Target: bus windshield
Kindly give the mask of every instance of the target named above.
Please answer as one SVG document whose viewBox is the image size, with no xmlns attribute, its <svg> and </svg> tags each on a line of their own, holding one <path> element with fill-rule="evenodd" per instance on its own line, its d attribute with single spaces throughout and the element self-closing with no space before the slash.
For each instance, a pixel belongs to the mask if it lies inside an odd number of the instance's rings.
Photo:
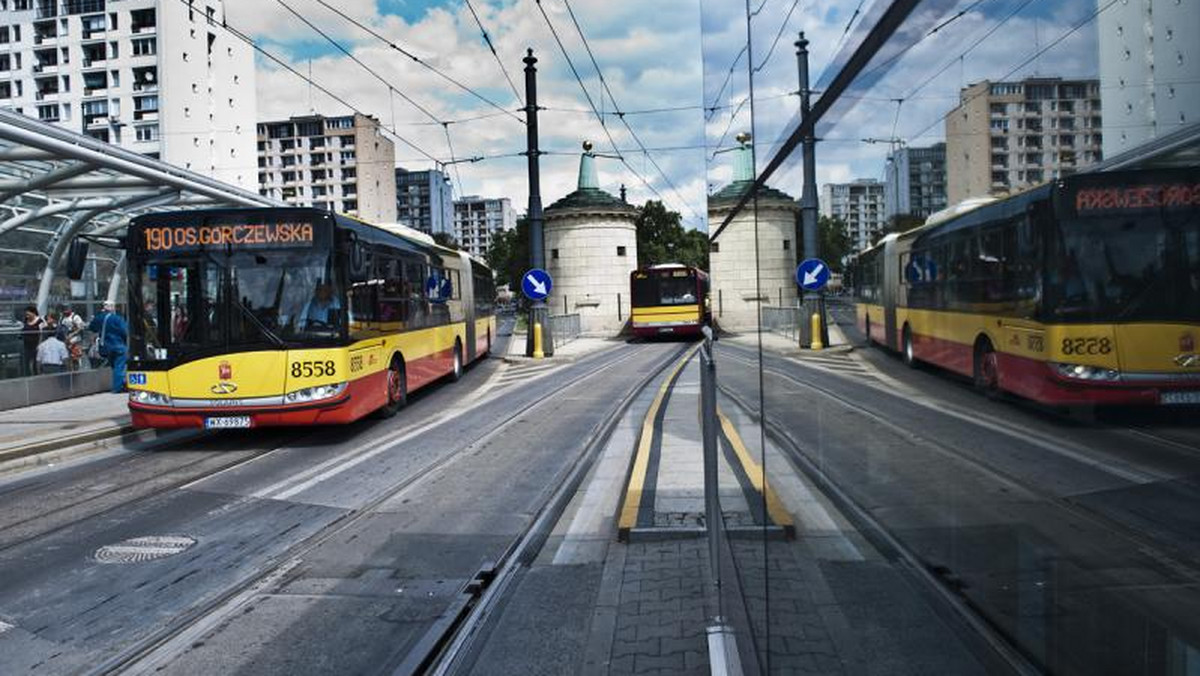
<svg viewBox="0 0 1200 676">
<path fill-rule="evenodd" d="M 1089 322 L 1160 321 L 1200 322 L 1200 211 L 1189 210 L 1181 212 L 1063 220 L 1052 234 L 1046 264 L 1047 286 L 1047 310 L 1052 320 Z"/>
<path fill-rule="evenodd" d="M 131 309 L 134 331 L 134 354 L 147 359 L 172 359 L 235 348 L 263 348 L 328 343 L 343 336 L 345 324 L 341 290 L 333 273 L 333 257 L 326 251 L 277 249 L 268 251 L 198 252 L 146 260 L 134 274 L 135 289 L 140 290 L 140 300 Z"/>
<path fill-rule="evenodd" d="M 697 280 L 685 271 L 675 271 L 677 272 L 652 274 L 645 278 L 635 278 L 632 285 L 633 305 L 637 307 L 670 306 L 675 305 L 693 305 L 697 303 Z"/>
</svg>

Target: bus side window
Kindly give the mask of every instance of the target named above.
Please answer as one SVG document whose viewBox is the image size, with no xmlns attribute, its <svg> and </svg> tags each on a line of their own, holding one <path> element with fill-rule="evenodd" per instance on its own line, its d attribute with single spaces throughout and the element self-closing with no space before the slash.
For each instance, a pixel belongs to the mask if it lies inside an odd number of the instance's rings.
<svg viewBox="0 0 1200 676">
<path fill-rule="evenodd" d="M 400 323 L 402 328 L 406 323 L 408 305 L 403 289 L 402 261 L 390 254 L 380 258 L 379 267 L 380 288 L 379 293 L 379 308 L 380 322 L 393 325 L 385 328 L 391 330 L 397 328 L 395 324 Z"/>
<path fill-rule="evenodd" d="M 427 325 L 428 319 L 427 301 L 425 297 L 425 281 L 428 276 L 428 269 L 423 263 L 412 261 L 406 261 L 404 267 L 404 274 L 403 291 L 407 301 L 407 315 L 409 319 L 407 328 L 420 328 Z"/>
</svg>

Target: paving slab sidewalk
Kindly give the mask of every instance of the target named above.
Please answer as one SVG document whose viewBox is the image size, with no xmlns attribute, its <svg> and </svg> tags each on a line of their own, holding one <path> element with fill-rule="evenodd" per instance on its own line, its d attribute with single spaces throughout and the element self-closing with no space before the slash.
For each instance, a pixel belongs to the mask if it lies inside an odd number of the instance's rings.
<svg viewBox="0 0 1200 676">
<path fill-rule="evenodd" d="M 0 411 L 0 463 L 74 444 L 120 435 L 132 431 L 127 405 L 127 394 L 100 393 L 20 408 Z"/>
</svg>

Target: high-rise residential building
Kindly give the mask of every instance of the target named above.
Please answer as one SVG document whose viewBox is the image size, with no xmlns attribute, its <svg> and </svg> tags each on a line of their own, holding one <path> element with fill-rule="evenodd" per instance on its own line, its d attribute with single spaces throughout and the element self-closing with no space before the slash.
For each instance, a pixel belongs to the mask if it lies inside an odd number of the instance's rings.
<svg viewBox="0 0 1200 676">
<path fill-rule="evenodd" d="M 859 251 L 871 246 L 873 236 L 886 226 L 884 198 L 884 184 L 874 179 L 858 179 L 850 183 L 834 184 L 824 184 L 819 207 L 823 216 L 840 219 L 846 223 L 854 250 Z"/>
<path fill-rule="evenodd" d="M 947 206 L 945 144 L 938 143 L 928 147 L 916 147 L 900 148 L 889 157 L 885 167 L 885 219 L 903 215 L 925 218 Z"/>
<path fill-rule="evenodd" d="M 1012 193 L 1073 173 L 1102 159 L 1101 101 L 1099 79 L 1030 78 L 1012 82 L 980 82 L 967 87 L 960 92 L 960 105 L 946 116 L 947 201 L 953 205 L 967 198 Z"/>
<path fill-rule="evenodd" d="M 1104 113 L 1103 150 L 1106 156 L 1111 157 L 1189 124 L 1200 122 L 1200 43 L 1196 39 L 1196 28 L 1200 26 L 1200 2 L 1173 0 L 1139 0 L 1135 2 L 1109 3 L 1097 0 L 1103 8 L 1098 17 L 1101 96 Z"/>
<path fill-rule="evenodd" d="M 254 126 L 256 115 L 254 55 L 251 47 L 224 29 L 224 0 L 197 0 L 186 4 L 177 0 L 0 0 L 0 106 L 250 190 L 254 187 Z"/>
<path fill-rule="evenodd" d="M 452 188 L 448 177 L 440 170 L 409 171 L 402 168 L 395 168 L 397 221 L 430 234 L 442 233 L 454 234 L 454 210 Z"/>
<path fill-rule="evenodd" d="M 352 215 L 369 222 L 386 223 L 396 222 L 396 196 L 394 144 L 384 136 L 375 118 L 356 113 L 351 115 L 331 117 L 316 115 L 296 117 L 283 121 L 261 122 L 257 125 L 258 142 L 258 181 L 260 194 L 301 206 L 312 206 Z"/>
<path fill-rule="evenodd" d="M 472 195 L 454 201 L 454 235 L 461 247 L 476 256 L 483 256 L 489 247 L 494 233 L 515 227 L 516 217 L 509 198 L 488 198 Z"/>
</svg>

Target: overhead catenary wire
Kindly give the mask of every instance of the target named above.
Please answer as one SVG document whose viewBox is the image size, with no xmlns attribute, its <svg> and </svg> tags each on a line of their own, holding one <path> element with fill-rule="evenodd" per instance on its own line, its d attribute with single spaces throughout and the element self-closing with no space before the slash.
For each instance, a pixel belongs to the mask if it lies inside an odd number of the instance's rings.
<svg viewBox="0 0 1200 676">
<path fill-rule="evenodd" d="M 1045 46 L 1037 50 L 1010 70 L 1006 73 L 993 81 L 1002 81 L 1011 77 L 1068 38 L 1093 21 L 1101 14 L 1121 0 L 1110 0 L 1105 4 L 1098 8 L 1085 18 L 1074 25 Z M 908 137 L 909 143 L 923 136 L 945 120 L 954 111 L 950 111 L 936 119 L 929 125 L 917 133 Z M 982 90 L 963 100 L 960 107 L 982 95 L 987 90 Z"/>
<path fill-rule="evenodd" d="M 367 115 L 343 97 L 335 93 L 312 78 L 308 77 L 280 58 L 225 21 L 221 25 L 228 33 L 246 44 L 269 60 L 313 87 L 340 104 L 359 114 Z M 414 142 L 394 131 L 383 128 L 389 135 L 398 140 L 430 160 L 436 162 L 437 160 L 433 155 Z M 187 0 L 178 0 L 181 4 L 191 7 Z"/>
<path fill-rule="evenodd" d="M 523 110 L 525 104 L 522 96 L 515 84 L 498 53 L 490 36 L 483 25 L 479 16 L 470 0 L 465 0 L 465 3 L 468 8 L 481 32 L 482 38 L 501 69 L 508 83 L 514 94 L 516 100 Z"/>
<path fill-rule="evenodd" d="M 385 36 L 341 10 L 331 5 L 325 0 L 316 0 L 319 4 L 360 29 L 386 45 L 393 50 L 398 52 L 462 90 L 501 112 L 524 124 L 524 120 L 517 116 L 513 111 L 506 108 L 429 63 L 411 51 L 399 45 Z"/>
<path fill-rule="evenodd" d="M 703 222 L 704 219 L 695 208 L 680 195 L 678 189 L 667 174 L 658 163 L 620 110 L 620 106 L 615 97 L 599 65 L 577 18 L 568 0 L 563 0 L 573 24 L 582 42 L 604 90 L 612 104 L 616 115 L 647 159 L 656 170 L 670 189 L 676 199 L 694 215 L 698 222 Z"/>
<path fill-rule="evenodd" d="M 540 12 L 548 26 L 557 45 L 574 77 L 584 94 L 585 98 L 592 109 L 609 143 L 610 147 L 616 156 L 629 171 L 642 182 L 644 186 L 662 200 L 661 194 L 638 172 L 626 161 L 624 155 L 619 152 L 619 148 L 605 122 L 604 118 L 588 90 L 549 16 L 542 5 L 542 0 L 535 0 Z"/>
<path fill-rule="evenodd" d="M 767 54 L 759 64 L 754 68 L 754 72 L 759 72 L 769 63 L 780 40 L 789 23 L 792 16 L 799 4 L 799 0 L 793 0 L 792 4 L 783 20 Z"/>
</svg>

